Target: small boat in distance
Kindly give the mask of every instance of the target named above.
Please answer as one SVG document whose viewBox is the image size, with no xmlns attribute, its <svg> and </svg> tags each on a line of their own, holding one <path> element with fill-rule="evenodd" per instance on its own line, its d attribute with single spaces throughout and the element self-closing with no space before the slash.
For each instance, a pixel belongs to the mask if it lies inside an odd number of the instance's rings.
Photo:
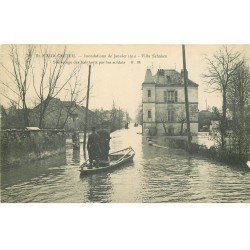
<svg viewBox="0 0 250 250">
<path fill-rule="evenodd" d="M 97 173 L 102 171 L 106 171 L 115 169 L 127 163 L 132 161 L 135 154 L 135 152 L 132 147 L 128 147 L 128 148 L 123 149 L 109 154 L 109 162 L 100 162 L 97 167 L 97 165 L 93 165 L 93 166 L 91 169 L 90 166 L 89 160 L 88 160 L 81 165 L 80 168 L 80 172 L 82 175 L 87 174 L 92 174 Z"/>
</svg>

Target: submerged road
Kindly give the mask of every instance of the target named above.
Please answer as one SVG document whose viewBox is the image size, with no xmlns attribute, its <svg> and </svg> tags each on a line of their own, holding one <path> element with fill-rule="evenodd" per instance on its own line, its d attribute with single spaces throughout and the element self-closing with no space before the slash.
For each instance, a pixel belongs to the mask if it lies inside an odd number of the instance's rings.
<svg viewBox="0 0 250 250">
<path fill-rule="evenodd" d="M 48 159 L 20 167 L 14 167 L 1 170 L 1 202 L 8 202 L 125 202 L 250 202 L 250 171 L 244 169 L 221 164 L 199 156 L 191 156 L 182 150 L 149 146 L 138 132 L 141 130 L 133 127 L 127 130 L 119 130 L 111 134 L 112 138 L 111 143 L 111 151 L 118 150 L 131 145 L 134 149 L 136 153 L 133 163 L 112 172 L 104 172 L 90 176 L 80 177 L 79 170 L 79 165 L 83 160 L 82 146 L 80 154 L 76 151 L 74 152 L 70 143 L 67 146 L 67 152 L 66 156 L 60 156 Z"/>
</svg>

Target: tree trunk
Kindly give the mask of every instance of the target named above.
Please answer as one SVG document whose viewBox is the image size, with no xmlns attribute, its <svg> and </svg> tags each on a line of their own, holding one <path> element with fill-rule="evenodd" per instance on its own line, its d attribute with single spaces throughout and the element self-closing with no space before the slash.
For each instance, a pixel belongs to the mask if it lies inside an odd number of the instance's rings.
<svg viewBox="0 0 250 250">
<path fill-rule="evenodd" d="M 162 123 L 164 130 L 166 136 L 167 134 L 167 129 L 164 121 L 162 121 Z"/>
<path fill-rule="evenodd" d="M 222 111 L 221 128 L 221 147 L 222 151 L 224 151 L 226 146 L 226 140 L 227 124 L 227 119 L 226 115 L 227 107 L 227 102 L 226 91 L 224 88 L 223 93 L 223 98 Z"/>
<path fill-rule="evenodd" d="M 24 123 L 24 127 L 28 127 L 29 125 L 29 113 L 25 102 L 23 99 L 23 115 Z"/>
</svg>

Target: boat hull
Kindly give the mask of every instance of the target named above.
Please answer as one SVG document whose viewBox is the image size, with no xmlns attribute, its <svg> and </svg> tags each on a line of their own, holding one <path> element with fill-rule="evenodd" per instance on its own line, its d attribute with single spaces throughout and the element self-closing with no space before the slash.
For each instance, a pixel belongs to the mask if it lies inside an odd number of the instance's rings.
<svg viewBox="0 0 250 250">
<path fill-rule="evenodd" d="M 132 162 L 135 154 L 134 150 L 132 148 L 129 148 L 122 150 L 109 154 L 110 162 L 108 165 L 104 165 L 94 166 L 91 168 L 90 169 L 89 161 L 84 162 L 80 168 L 80 171 L 81 175 L 93 174 L 105 171 L 111 171 L 125 165 L 130 162 Z M 124 151 L 124 153 L 123 154 L 120 152 Z M 119 152 L 121 154 L 116 154 Z"/>
</svg>

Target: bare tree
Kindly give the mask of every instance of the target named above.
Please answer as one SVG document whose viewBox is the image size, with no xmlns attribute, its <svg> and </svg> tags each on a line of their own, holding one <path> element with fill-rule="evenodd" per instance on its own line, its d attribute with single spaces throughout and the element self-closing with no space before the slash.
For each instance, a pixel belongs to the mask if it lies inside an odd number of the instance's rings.
<svg viewBox="0 0 250 250">
<path fill-rule="evenodd" d="M 250 81 L 250 70 L 247 64 L 246 59 L 242 59 L 240 66 L 236 68 L 234 73 L 232 82 L 229 86 L 228 96 L 229 104 L 229 108 L 232 114 L 232 119 L 233 141 L 233 147 L 235 151 L 239 153 L 240 156 L 243 153 L 247 153 L 248 149 L 247 132 L 247 125 L 248 127 L 246 116 L 246 107 L 248 103 L 249 99 Z"/>
<path fill-rule="evenodd" d="M 214 54 L 212 58 L 205 57 L 208 65 L 207 71 L 203 76 L 207 81 L 210 87 L 212 87 L 214 91 L 219 91 L 222 96 L 222 106 L 221 127 L 220 125 L 221 133 L 221 149 L 224 150 L 226 145 L 226 141 L 225 141 L 227 130 L 227 96 L 230 83 L 233 81 L 234 73 L 236 68 L 239 63 L 239 59 L 241 54 L 239 52 L 235 52 L 231 49 L 226 46 L 222 46 L 224 47 L 218 51 Z"/>
<path fill-rule="evenodd" d="M 138 105 L 136 116 L 136 122 L 141 125 L 143 124 L 143 118 L 142 105 L 140 105 L 139 107 Z"/>
<path fill-rule="evenodd" d="M 167 115 L 167 111 L 157 111 L 156 116 L 158 121 L 162 124 L 164 131 L 165 135 L 169 134 L 168 133 L 167 126 L 168 121 L 167 118 L 168 117 Z"/>
<path fill-rule="evenodd" d="M 9 78 L 10 82 L 1 81 L 2 85 L 9 89 L 15 97 L 13 98 L 6 94 L 2 93 L 1 94 L 10 101 L 15 103 L 19 108 L 20 102 L 22 111 L 24 126 L 29 126 L 29 113 L 27 103 L 27 95 L 29 87 L 30 72 L 32 71 L 32 63 L 34 55 L 35 47 L 30 45 L 25 48 L 24 54 L 24 58 L 21 54 L 16 45 L 10 45 L 9 50 L 9 56 L 11 65 L 10 69 L 5 65 L 1 62 L 1 66 Z"/>
<path fill-rule="evenodd" d="M 184 112 L 184 110 L 182 110 L 182 111 L 178 113 L 177 117 L 177 121 L 181 123 L 180 135 L 183 135 L 183 131 L 184 125 L 186 121 L 186 116 Z"/>
<path fill-rule="evenodd" d="M 66 89 L 68 87 L 73 88 L 70 84 L 72 78 L 78 76 L 80 71 L 80 66 L 74 67 L 67 75 L 63 75 L 68 64 L 68 60 L 67 49 L 65 46 L 62 52 L 63 53 L 59 53 L 59 57 L 55 59 L 48 56 L 49 54 L 48 49 L 40 46 L 40 53 L 42 56 L 42 60 L 39 78 L 39 80 L 37 80 L 35 76 L 34 71 L 32 71 L 33 75 L 33 85 L 37 96 L 39 100 L 39 127 L 44 128 L 44 121 L 47 109 L 52 99 L 59 95 L 61 91 Z M 73 96 L 71 91 L 71 99 L 75 95 L 74 91 Z M 78 83 L 76 80 L 75 84 L 78 85 Z M 38 87 L 37 83 L 38 82 Z"/>
<path fill-rule="evenodd" d="M 65 99 L 69 99 L 68 104 L 66 107 L 62 106 L 58 118 L 56 127 L 59 127 L 64 128 L 68 120 L 68 119 L 79 106 L 82 106 L 83 101 L 86 99 L 86 96 L 82 96 L 84 97 L 80 99 L 81 88 L 78 75 L 77 74 L 71 82 L 70 80 L 68 92 L 69 94 L 69 98 L 65 97 Z M 61 125 L 60 124 L 60 120 L 63 109 L 65 112 L 65 116 L 63 116 L 63 121 Z"/>
</svg>

